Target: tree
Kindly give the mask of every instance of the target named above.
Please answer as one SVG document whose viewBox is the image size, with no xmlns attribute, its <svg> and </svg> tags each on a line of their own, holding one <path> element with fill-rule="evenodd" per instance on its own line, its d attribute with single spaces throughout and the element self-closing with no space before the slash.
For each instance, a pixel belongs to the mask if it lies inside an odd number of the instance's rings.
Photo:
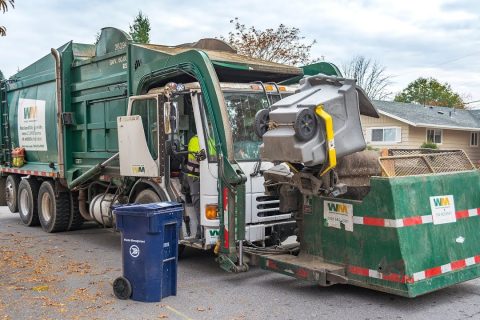
<svg viewBox="0 0 480 320">
<path fill-rule="evenodd" d="M 134 21 L 133 25 L 129 26 L 130 30 L 130 34 L 134 42 L 141 43 L 146 43 L 144 44 L 150 43 L 150 38 L 149 33 L 151 29 L 149 20 L 147 16 L 143 15 L 142 11 L 139 11 L 139 12 Z"/>
<path fill-rule="evenodd" d="M 3 80 L 4 78 L 4 76 L 1 70 L 0 71 L 0 80 Z"/>
<path fill-rule="evenodd" d="M 369 98 L 373 99 L 382 100 L 386 99 L 390 94 L 388 87 L 391 83 L 391 75 L 386 74 L 386 68 L 382 66 L 376 61 L 360 55 L 353 57 L 349 62 L 342 64 L 343 74 L 346 78 L 352 78 L 357 80 L 357 84 L 365 91 Z"/>
<path fill-rule="evenodd" d="M 394 101 L 399 102 L 414 103 L 426 105 L 450 107 L 460 108 L 464 108 L 465 104 L 463 100 L 459 94 L 454 92 L 453 91 L 448 83 L 443 84 L 433 78 L 425 78 L 421 77 L 410 83 L 402 92 L 401 92 L 396 95 Z"/>
<path fill-rule="evenodd" d="M 0 0 L 0 10 L 4 13 L 8 11 L 8 2 L 13 9 L 14 7 L 14 0 Z M 0 26 L 0 36 L 6 36 L 6 27 L 4 26 Z"/>
<path fill-rule="evenodd" d="M 317 42 L 314 40 L 308 44 L 301 43 L 306 38 L 301 36 L 298 28 L 285 26 L 284 24 L 280 24 L 276 29 L 268 28 L 264 30 L 258 29 L 253 26 L 248 27 L 240 23 L 239 19 L 235 18 L 229 22 L 234 25 L 234 30 L 229 32 L 227 37 L 220 37 L 220 39 L 227 42 L 240 54 L 269 61 L 293 65 L 303 65 L 311 63 L 316 61 L 310 59 L 310 53 L 312 46 Z"/>
</svg>

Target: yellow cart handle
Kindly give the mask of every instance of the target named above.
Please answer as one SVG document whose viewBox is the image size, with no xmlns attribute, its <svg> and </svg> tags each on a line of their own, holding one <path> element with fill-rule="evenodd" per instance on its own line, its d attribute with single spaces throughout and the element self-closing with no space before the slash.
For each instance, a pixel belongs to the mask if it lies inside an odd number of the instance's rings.
<svg viewBox="0 0 480 320">
<path fill-rule="evenodd" d="M 323 105 L 318 105 L 315 110 L 315 112 L 318 116 L 324 120 L 325 124 L 326 139 L 328 155 L 328 167 L 319 175 L 321 176 L 325 175 L 327 172 L 336 167 L 337 163 L 335 144 L 334 139 L 334 135 L 333 120 L 331 116 L 323 109 Z"/>
</svg>

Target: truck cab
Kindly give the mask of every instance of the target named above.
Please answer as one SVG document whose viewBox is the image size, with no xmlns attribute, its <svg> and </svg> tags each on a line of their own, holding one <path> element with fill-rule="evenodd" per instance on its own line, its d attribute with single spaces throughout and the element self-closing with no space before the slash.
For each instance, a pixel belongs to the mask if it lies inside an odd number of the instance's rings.
<svg viewBox="0 0 480 320">
<path fill-rule="evenodd" d="M 119 135 L 120 159 L 122 175 L 133 175 L 139 177 L 160 178 L 155 182 L 161 192 L 150 193 L 148 189 L 132 196 L 131 200 L 135 202 L 153 202 L 161 200 L 179 201 L 185 204 L 185 215 L 181 237 L 183 244 L 204 249 L 212 248 L 217 243 L 219 236 L 218 199 L 218 174 L 219 166 L 211 120 L 206 114 L 203 94 L 198 82 L 183 84 L 170 83 L 164 87 L 150 89 L 146 95 L 134 96 L 130 98 L 129 108 L 126 116 L 119 119 Z M 259 161 L 259 148 L 261 141 L 253 130 L 256 113 L 284 97 L 294 93 L 295 87 L 289 86 L 280 86 L 273 83 L 232 83 L 224 82 L 220 84 L 223 94 L 230 128 L 232 132 L 234 157 L 247 177 L 245 185 L 245 241 L 259 245 L 276 244 L 294 233 L 295 223 L 291 212 L 280 212 L 278 197 L 265 195 L 263 171 L 273 167 L 272 163 Z M 185 166 L 188 155 L 187 144 L 193 135 L 198 135 L 201 152 L 206 155 L 200 162 L 200 222 L 191 201 L 191 197 L 187 182 Z M 138 123 L 137 128 L 142 127 L 143 134 L 131 131 L 134 126 L 124 124 L 129 120 Z M 131 152 L 139 145 L 146 145 L 149 152 Z M 196 238 L 197 224 L 200 224 L 201 236 Z M 152 164 L 153 174 L 149 172 L 147 163 Z M 171 106 L 170 114 L 166 117 L 165 110 Z M 169 118 L 174 120 L 170 127 Z M 157 171 L 159 176 L 152 177 Z M 145 141 L 139 141 L 142 135 Z M 169 97 L 166 91 L 171 91 Z M 127 139 L 132 136 L 137 139 Z M 163 104 L 168 100 L 167 106 Z"/>
</svg>

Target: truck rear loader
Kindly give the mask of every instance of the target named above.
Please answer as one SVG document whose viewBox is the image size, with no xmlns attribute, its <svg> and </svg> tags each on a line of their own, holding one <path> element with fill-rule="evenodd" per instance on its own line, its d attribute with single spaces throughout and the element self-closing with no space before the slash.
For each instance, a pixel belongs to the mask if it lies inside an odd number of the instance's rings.
<svg viewBox="0 0 480 320">
<path fill-rule="evenodd" d="M 248 271 L 248 263 L 258 263 L 264 268 L 323 285 L 348 283 L 411 297 L 477 277 L 480 259 L 476 250 L 479 198 L 473 191 L 479 188 L 479 175 L 462 151 L 425 155 L 422 151 L 402 156 L 379 157 L 377 153 L 361 152 L 366 147 L 358 114 L 378 117 L 374 107 L 355 81 L 342 78 L 337 68 L 330 64 L 321 65 L 323 74 L 301 79 L 299 85 L 288 86 L 277 84 L 283 81 L 297 82 L 303 74 L 302 69 L 240 56 L 224 42 L 210 39 L 177 46 L 136 44 L 121 30 L 104 27 L 97 45 L 68 43 L 1 83 L 2 164 L 0 168 L 6 204 L 29 226 L 40 225 L 47 233 L 77 229 L 86 220 L 93 220 L 107 227 L 115 225 L 112 206 L 123 203 L 173 200 L 184 204 L 185 209 L 180 244 L 205 249 L 215 248 L 221 268 L 230 272 Z M 185 182 L 186 145 L 193 135 L 198 135 L 201 151 L 194 155 L 199 160 L 200 182 L 200 222 L 191 203 L 191 192 Z M 290 235 L 298 235 L 299 246 L 277 246 Z M 200 224 L 201 235 L 196 238 L 195 231 Z"/>
</svg>

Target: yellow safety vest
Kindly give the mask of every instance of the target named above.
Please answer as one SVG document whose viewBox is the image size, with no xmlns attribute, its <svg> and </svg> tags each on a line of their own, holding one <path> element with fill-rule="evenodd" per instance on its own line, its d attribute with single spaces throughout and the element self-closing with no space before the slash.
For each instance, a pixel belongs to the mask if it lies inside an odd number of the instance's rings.
<svg viewBox="0 0 480 320">
<path fill-rule="evenodd" d="M 200 168 L 199 162 L 195 156 L 194 154 L 200 152 L 200 148 L 199 139 L 197 135 L 195 135 L 189 140 L 188 147 L 188 152 L 189 152 L 187 160 L 187 169 L 188 175 L 193 176 L 199 176 L 200 172 L 199 168 Z"/>
</svg>

